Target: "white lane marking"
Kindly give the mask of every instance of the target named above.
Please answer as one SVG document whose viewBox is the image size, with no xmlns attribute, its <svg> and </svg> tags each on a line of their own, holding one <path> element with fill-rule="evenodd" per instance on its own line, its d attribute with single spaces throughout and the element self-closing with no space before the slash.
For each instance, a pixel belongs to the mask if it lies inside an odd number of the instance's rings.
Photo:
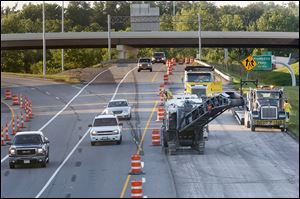
<svg viewBox="0 0 300 199">
<path fill-rule="evenodd" d="M 133 69 L 129 71 L 119 83 L 117 86 L 117 87 L 114 94 L 113 95 L 111 99 L 112 100 L 113 100 L 115 96 L 118 91 L 120 85 L 125 79 L 129 74 L 131 72 L 137 68 L 138 67 L 134 67 Z"/>
<path fill-rule="evenodd" d="M 42 189 L 35 197 L 35 198 L 39 198 L 46 189 L 63 166 L 71 156 L 88 133 L 90 128 L 89 128 L 82 138 L 80 140 L 75 146 L 66 158 L 56 170 L 54 173 L 47 182 Z M 100 73 L 91 81 L 79 91 L 77 95 L 73 97 L 69 103 L 68 103 L 64 109 L 75 99 L 75 97 L 79 95 L 83 90 L 86 87 L 100 75 L 101 73 Z M 127 76 L 132 70 L 130 70 L 123 78 L 118 85 L 116 89 L 116 91 L 118 90 L 120 83 L 124 81 L 124 80 Z M 113 97 L 115 96 L 116 92 L 115 93 Z M 41 128 L 44 128 L 45 124 L 44 126 Z M 134 69 L 137 68 L 136 66 Z M 108 70 L 110 69 L 105 70 L 107 71 Z M 106 71 L 103 71 L 102 73 L 104 72 Z M 53 119 L 52 117 L 51 121 Z"/>
<path fill-rule="evenodd" d="M 96 76 L 86 85 L 68 102 L 63 109 L 62 109 L 57 113 L 56 114 L 56 115 L 51 118 L 45 125 L 41 127 L 38 131 L 40 131 L 50 124 L 57 116 L 63 112 L 76 97 L 91 83 L 99 76 L 103 73 L 111 69 L 109 68 L 105 70 L 100 73 Z M 7 155 L 2 159 L 1 160 L 1 165 L 8 157 L 8 155 Z"/>
<path fill-rule="evenodd" d="M 49 185 L 54 178 L 58 173 L 63 166 L 68 160 L 77 148 L 79 145 L 83 140 L 85 138 L 89 131 L 89 128 L 84 135 L 75 146 L 66 158 L 59 166 L 47 182 L 42 189 L 35 197 L 35 198 L 39 198 L 41 195 Z"/>
<path fill-rule="evenodd" d="M 82 88 L 74 85 L 71 86 L 77 89 L 81 89 Z"/>
<path fill-rule="evenodd" d="M 47 90 L 46 93 L 47 95 L 51 95 L 50 94 Z"/>
<path fill-rule="evenodd" d="M 34 90 L 37 89 L 33 87 L 30 89 Z"/>
<path fill-rule="evenodd" d="M 61 98 L 57 97 L 55 98 L 58 100 Z"/>
</svg>

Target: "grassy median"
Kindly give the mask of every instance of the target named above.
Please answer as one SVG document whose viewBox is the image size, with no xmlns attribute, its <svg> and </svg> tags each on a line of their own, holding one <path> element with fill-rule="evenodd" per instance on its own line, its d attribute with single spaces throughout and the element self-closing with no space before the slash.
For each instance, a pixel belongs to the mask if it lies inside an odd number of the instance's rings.
<svg viewBox="0 0 300 199">
<path fill-rule="evenodd" d="M 296 77 L 297 86 L 293 87 L 288 85 L 291 85 L 291 77 L 288 69 L 284 67 L 276 69 L 271 72 L 263 72 L 253 71 L 249 72 L 248 76 L 248 80 L 254 80 L 258 79 L 258 83 L 261 84 L 279 86 L 284 88 L 284 93 L 292 107 L 292 112 L 290 117 L 290 121 L 288 125 L 288 130 L 293 134 L 299 139 L 299 62 L 291 65 L 293 69 Z M 230 75 L 233 79 L 233 86 L 236 90 L 240 90 L 240 79 L 246 80 L 247 76 L 247 72 L 245 70 L 242 66 L 238 64 L 234 64 L 226 67 L 220 64 L 215 64 L 216 68 L 225 74 Z M 249 87 L 255 88 L 254 84 L 249 83 L 248 85 L 243 86 L 243 93 L 249 92 Z"/>
</svg>

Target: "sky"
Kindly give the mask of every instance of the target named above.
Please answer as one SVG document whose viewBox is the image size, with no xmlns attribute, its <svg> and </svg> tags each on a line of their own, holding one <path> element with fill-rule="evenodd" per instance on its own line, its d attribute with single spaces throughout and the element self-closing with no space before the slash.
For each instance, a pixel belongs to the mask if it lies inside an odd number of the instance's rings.
<svg viewBox="0 0 300 199">
<path fill-rule="evenodd" d="M 259 1 L 208 1 L 211 2 L 215 2 L 213 3 L 217 6 L 228 5 L 235 5 L 243 7 L 247 6 L 249 4 L 257 2 L 261 2 Z M 17 10 L 20 10 L 24 4 L 28 4 L 30 2 L 34 4 L 42 4 L 43 2 L 44 1 L 1 1 L 1 5 L 2 7 L 6 7 L 7 6 L 12 7 L 17 3 L 18 3 Z M 263 1 L 264 3 L 273 2 L 276 4 L 282 5 L 285 3 L 292 2 L 290 1 Z M 50 3 L 55 3 L 59 5 L 62 5 L 62 1 L 46 1 L 44 2 Z M 64 7 L 67 7 L 69 1 L 64 1 Z M 294 2 L 298 5 L 299 5 L 299 1 L 291 1 Z M 92 2 L 91 0 L 90 2 Z"/>
</svg>

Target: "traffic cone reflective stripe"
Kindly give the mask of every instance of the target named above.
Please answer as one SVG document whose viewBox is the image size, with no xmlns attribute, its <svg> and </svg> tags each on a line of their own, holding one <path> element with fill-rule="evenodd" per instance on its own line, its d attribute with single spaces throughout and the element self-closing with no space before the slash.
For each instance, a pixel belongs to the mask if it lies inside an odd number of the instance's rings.
<svg viewBox="0 0 300 199">
<path fill-rule="evenodd" d="M 28 109 L 26 109 L 26 113 L 25 122 L 29 122 L 29 116 L 28 111 L 29 113 Z"/>
<path fill-rule="evenodd" d="M 165 74 L 164 77 L 164 83 L 165 85 L 168 84 L 168 74 Z"/>
<path fill-rule="evenodd" d="M 19 131 L 20 127 L 20 122 L 18 114 L 17 116 L 17 131 Z"/>
<path fill-rule="evenodd" d="M 142 181 L 140 180 L 134 180 L 132 181 L 131 182 L 131 198 L 143 198 L 142 187 Z"/>
<path fill-rule="evenodd" d="M 5 100 L 13 99 L 12 98 L 10 89 L 6 89 L 5 96 Z"/>
<path fill-rule="evenodd" d="M 16 133 L 15 125 L 14 118 L 12 120 L 12 135 L 15 135 Z"/>
<path fill-rule="evenodd" d="M 152 145 L 157 146 L 159 146 L 161 144 L 160 141 L 160 133 L 159 129 L 153 129 L 152 132 Z"/>
<path fill-rule="evenodd" d="M 14 94 L 12 99 L 13 99 L 12 105 L 19 105 L 18 96 Z"/>
</svg>

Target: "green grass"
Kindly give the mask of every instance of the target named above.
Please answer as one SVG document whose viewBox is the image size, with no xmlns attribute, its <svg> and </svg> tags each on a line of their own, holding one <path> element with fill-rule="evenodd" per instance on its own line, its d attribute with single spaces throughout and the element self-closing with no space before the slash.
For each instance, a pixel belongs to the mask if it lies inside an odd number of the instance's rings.
<svg viewBox="0 0 300 199">
<path fill-rule="evenodd" d="M 289 87 L 284 87 L 284 92 L 286 96 L 287 96 L 292 107 L 292 110 L 290 114 L 290 120 L 288 126 L 288 130 L 294 134 L 295 136 L 299 138 L 299 86 L 294 87 L 288 86 Z"/>
<path fill-rule="evenodd" d="M 299 138 L 299 62 L 291 65 L 295 74 L 296 78 L 296 82 L 297 86 L 296 87 L 292 87 L 291 75 L 286 67 L 276 69 L 270 72 L 268 72 L 260 71 L 262 72 L 254 71 L 249 72 L 248 80 L 254 80 L 258 79 L 258 84 L 272 85 L 282 87 L 284 88 L 284 92 L 288 99 L 292 107 L 292 112 L 290 116 L 290 121 L 288 125 L 288 130 L 298 138 Z M 225 68 L 219 64 L 215 64 L 217 69 L 233 78 L 232 84 L 234 89 L 239 90 L 240 88 L 240 79 L 246 80 L 247 74 L 244 68 L 240 68 L 243 66 L 237 64 L 231 65 L 227 68 Z M 250 87 L 255 88 L 254 84 L 249 83 L 249 84 L 243 87 L 243 92 L 244 94 L 248 91 Z"/>
<path fill-rule="evenodd" d="M 57 74 L 53 74 L 51 75 L 46 75 L 45 78 L 48 79 L 54 80 L 56 81 L 69 83 L 73 84 L 80 83 L 80 81 L 79 77 L 67 75 Z M 44 76 L 39 74 L 33 74 L 17 73 L 5 72 L 1 72 L 1 76 L 12 75 L 23 77 L 41 78 L 44 78 Z"/>
</svg>

